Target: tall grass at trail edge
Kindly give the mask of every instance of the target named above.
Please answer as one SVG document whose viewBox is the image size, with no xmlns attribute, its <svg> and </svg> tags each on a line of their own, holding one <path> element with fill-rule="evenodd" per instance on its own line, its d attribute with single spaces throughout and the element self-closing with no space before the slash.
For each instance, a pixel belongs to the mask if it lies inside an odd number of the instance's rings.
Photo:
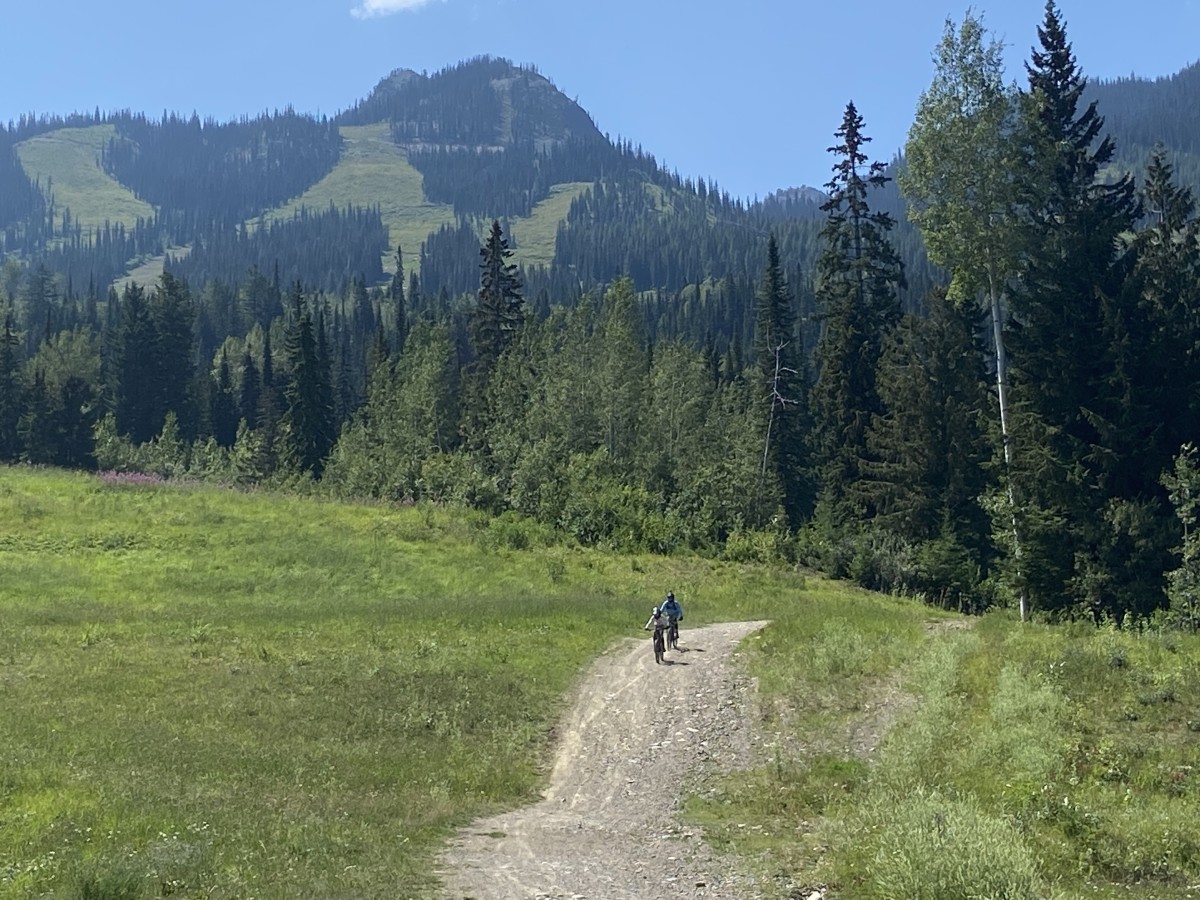
<svg viewBox="0 0 1200 900">
<path fill-rule="evenodd" d="M 546 773 L 553 729 L 574 683 L 589 661 L 622 636 L 644 640 L 641 625 L 668 588 L 685 602 L 688 623 L 768 617 L 805 602 L 805 582 L 797 576 L 706 560 L 616 556 L 555 546 L 536 526 L 429 508 L 393 508 L 163 484 L 107 483 L 95 475 L 0 467 L 0 898 L 295 897 L 427 897 L 436 894 L 435 855 L 454 829 L 483 814 L 534 800 Z"/>
<path fill-rule="evenodd" d="M 706 826 L 709 838 L 752 860 L 789 897 L 800 887 L 823 886 L 827 897 L 860 900 L 1026 900 L 1137 897 L 1171 900 L 1200 897 L 1200 642 L 1192 634 L 1019 623 L 1009 611 L 988 613 L 971 628 L 932 627 L 889 637 L 879 626 L 887 606 L 867 603 L 858 615 L 830 615 L 813 608 L 810 634 L 785 641 L 783 628 L 750 642 L 753 668 L 791 674 L 761 680 L 763 708 L 778 712 L 768 724 L 777 731 L 775 756 L 754 770 L 718 781 L 689 801 L 688 815 Z M 864 727 L 883 723 L 874 754 L 856 753 L 853 739 Z M 824 662 L 831 642 L 845 649 L 838 667 Z"/>
</svg>

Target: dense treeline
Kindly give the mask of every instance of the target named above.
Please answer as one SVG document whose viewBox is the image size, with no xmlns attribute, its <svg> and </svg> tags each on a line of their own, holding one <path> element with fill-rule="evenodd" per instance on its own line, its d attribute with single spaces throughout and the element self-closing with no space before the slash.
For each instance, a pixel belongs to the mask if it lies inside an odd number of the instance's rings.
<svg viewBox="0 0 1200 900">
<path fill-rule="evenodd" d="M 226 123 L 166 113 L 160 121 L 150 121 L 143 115 L 123 113 L 112 118 L 117 131 L 101 155 L 104 168 L 139 197 L 165 211 L 186 210 L 199 224 L 243 222 L 300 194 L 334 168 L 341 150 L 341 137 L 337 127 L 326 119 L 317 120 L 288 109 L 268 115 Z M 190 233 L 174 236 L 179 243 L 190 239 Z"/>
<path fill-rule="evenodd" d="M 167 244 L 166 236 L 173 230 L 166 226 L 167 219 L 156 216 L 148 220 L 139 218 L 133 228 L 127 228 L 121 223 L 111 224 L 106 222 L 102 227 L 90 229 L 86 232 L 79 226 L 69 227 L 65 233 L 60 228 L 45 251 L 39 254 L 41 264 L 63 277 L 67 283 L 109 285 L 120 279 L 128 272 L 131 260 L 139 260 L 162 254 Z"/>
<path fill-rule="evenodd" d="M 43 220 L 45 216 L 44 201 L 41 193 L 29 179 L 17 156 L 12 142 L 7 133 L 0 131 L 0 229 L 4 234 L 2 247 L 17 246 L 17 229 L 24 220 Z"/>
<path fill-rule="evenodd" d="M 388 253 L 388 233 L 377 209 L 354 208 L 341 210 L 331 207 L 322 211 L 298 210 L 291 219 L 261 222 L 255 227 L 214 224 L 198 234 L 186 256 L 169 254 L 165 265 L 169 270 L 192 283 L 203 285 L 211 281 L 230 283 L 252 268 L 265 271 L 277 268 L 284 283 L 298 281 L 322 291 L 340 291 L 353 277 L 364 277 L 373 285 L 383 280 L 382 258 Z"/>
</svg>

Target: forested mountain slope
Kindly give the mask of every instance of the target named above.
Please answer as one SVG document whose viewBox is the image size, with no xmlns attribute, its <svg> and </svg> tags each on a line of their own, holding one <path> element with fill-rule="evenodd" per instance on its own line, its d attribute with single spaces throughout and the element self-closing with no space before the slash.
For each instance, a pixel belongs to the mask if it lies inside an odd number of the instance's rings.
<svg viewBox="0 0 1200 900">
<path fill-rule="evenodd" d="M 1097 102 L 1117 149 L 1113 166 L 1142 176 L 1155 146 L 1160 145 L 1168 151 L 1179 181 L 1195 189 L 1200 189 L 1200 61 L 1173 75 L 1151 80 L 1134 76 L 1091 84 L 1085 97 Z"/>
<path fill-rule="evenodd" d="M 395 269 L 395 249 L 401 247 L 405 270 L 419 275 L 422 294 L 452 299 L 476 287 L 475 253 L 488 221 L 504 222 L 532 295 L 568 299 L 623 274 L 667 303 L 687 289 L 704 299 L 716 283 L 747 286 L 758 268 L 769 231 L 778 231 L 785 264 L 803 274 L 811 264 L 818 218 L 811 193 L 797 203 L 784 193 L 752 208 L 722 192 L 717 185 L 668 172 L 643 148 L 601 135 L 587 113 L 534 70 L 483 57 L 426 76 L 399 69 L 381 81 L 364 100 L 332 119 L 313 120 L 290 109 L 229 123 L 168 115 L 158 122 L 128 111 L 20 121 L 0 131 L 0 230 L 0 244 L 6 252 L 42 264 L 76 286 L 95 284 L 100 292 L 149 258 L 168 253 L 167 264 L 198 289 L 214 278 L 227 283 L 244 279 L 251 267 L 320 288 L 343 288 L 356 278 L 379 284 Z M 306 252 L 315 240 L 342 242 L 329 253 Z M 692 332 L 722 327 L 713 321 L 694 325 Z M 383 267 L 353 261 L 378 258 Z"/>
</svg>

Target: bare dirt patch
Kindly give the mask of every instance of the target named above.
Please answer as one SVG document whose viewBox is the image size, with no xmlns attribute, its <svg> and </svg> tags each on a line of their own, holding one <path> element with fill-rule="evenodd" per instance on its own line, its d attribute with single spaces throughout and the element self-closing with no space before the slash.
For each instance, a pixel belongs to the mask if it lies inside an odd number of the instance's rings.
<svg viewBox="0 0 1200 900">
<path fill-rule="evenodd" d="M 476 822 L 459 834 L 442 856 L 441 873 L 449 900 L 493 900 L 497 898 L 596 900 L 660 898 L 720 898 L 724 900 L 752 900 L 759 895 L 754 879 L 706 845 L 697 830 L 681 826 L 675 818 L 680 800 L 702 776 L 750 766 L 755 738 L 751 730 L 754 683 L 734 661 L 738 642 L 766 622 L 723 623 L 683 631 L 678 652 L 668 653 L 668 664 L 656 666 L 648 640 L 626 640 L 595 662 L 582 682 L 573 708 L 564 722 L 550 782 L 542 800 L 531 806 Z"/>
</svg>

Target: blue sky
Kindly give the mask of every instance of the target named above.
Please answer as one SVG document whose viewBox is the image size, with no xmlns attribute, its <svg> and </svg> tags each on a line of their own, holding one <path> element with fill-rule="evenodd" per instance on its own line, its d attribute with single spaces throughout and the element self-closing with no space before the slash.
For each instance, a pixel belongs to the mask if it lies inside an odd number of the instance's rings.
<svg viewBox="0 0 1200 900">
<path fill-rule="evenodd" d="M 531 64 L 590 113 L 601 131 L 630 139 L 685 176 L 711 178 L 737 197 L 763 196 L 777 188 L 828 181 L 831 159 L 826 151 L 849 99 L 860 109 L 875 158 L 889 159 L 902 146 L 920 93 L 932 75 L 931 53 L 947 17 L 961 19 L 968 6 L 941 0 L 810 2 L 806 0 L 607 0 L 598 4 L 565 0 L 138 0 L 9 0 L 0 16 L 0 122 L 22 114 L 127 108 L 157 117 L 167 110 L 224 120 L 290 105 L 303 112 L 332 114 L 353 104 L 395 67 L 431 72 L 482 53 Z M 1080 65 L 1090 78 L 1170 75 L 1200 57 L 1200 0 L 1165 0 L 1151 5 L 1109 0 L 1059 0 Z M 1009 46 L 1010 78 L 1019 78 L 1044 10 L 1044 0 L 997 0 L 972 6 Z"/>
</svg>

